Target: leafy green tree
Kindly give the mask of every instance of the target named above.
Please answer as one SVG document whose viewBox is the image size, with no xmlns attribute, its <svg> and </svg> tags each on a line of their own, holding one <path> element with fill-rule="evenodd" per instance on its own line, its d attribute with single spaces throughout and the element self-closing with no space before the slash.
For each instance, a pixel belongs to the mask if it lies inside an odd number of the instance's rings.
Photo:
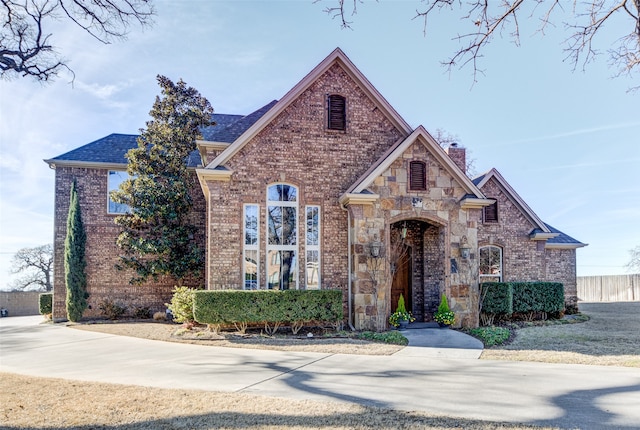
<svg viewBox="0 0 640 430">
<path fill-rule="evenodd" d="M 86 234 L 84 229 L 75 181 L 71 185 L 69 212 L 67 220 L 67 231 L 65 241 L 64 263 L 65 271 L 66 297 L 66 305 L 67 315 L 69 320 L 75 322 L 81 319 L 84 311 L 87 307 L 86 277 L 85 270 L 86 265 L 85 254 Z"/>
<path fill-rule="evenodd" d="M 196 147 L 195 141 L 200 135 L 200 127 L 215 124 L 210 120 L 213 110 L 209 102 L 194 89 L 181 80 L 176 84 L 164 76 L 157 76 L 163 97 L 157 96 L 150 115 L 153 119 L 147 122 L 147 127 L 138 139 L 138 147 L 130 150 L 127 155 L 129 161 L 127 170 L 130 177 L 111 196 L 115 202 L 129 205 L 130 213 L 119 216 L 114 221 L 123 228 L 116 243 L 124 253 L 117 267 L 133 269 L 136 275 L 129 281 L 134 284 L 143 283 L 151 277 L 155 280 L 161 275 L 169 275 L 179 280 L 188 275 L 198 275 L 203 269 L 204 261 L 202 249 L 195 242 L 196 227 L 189 223 L 188 216 L 193 204 L 189 193 L 192 179 L 186 165 L 187 157 Z"/>
</svg>

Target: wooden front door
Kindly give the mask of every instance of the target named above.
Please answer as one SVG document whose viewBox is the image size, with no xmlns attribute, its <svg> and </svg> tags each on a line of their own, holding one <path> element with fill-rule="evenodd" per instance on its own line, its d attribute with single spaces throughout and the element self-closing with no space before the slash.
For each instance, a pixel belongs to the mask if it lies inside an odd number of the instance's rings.
<svg viewBox="0 0 640 430">
<path fill-rule="evenodd" d="M 406 311 L 412 312 L 412 306 L 411 283 L 412 277 L 411 252 L 411 248 L 407 246 L 407 251 L 400 256 L 397 263 L 397 268 L 394 275 L 391 291 L 391 313 L 395 312 L 397 308 L 399 298 L 401 294 L 404 296 Z"/>
</svg>

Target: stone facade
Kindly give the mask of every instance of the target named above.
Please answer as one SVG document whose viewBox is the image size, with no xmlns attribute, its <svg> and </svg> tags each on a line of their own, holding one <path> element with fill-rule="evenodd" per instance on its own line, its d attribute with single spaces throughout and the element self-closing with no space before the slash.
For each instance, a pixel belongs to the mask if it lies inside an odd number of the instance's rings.
<svg viewBox="0 0 640 430">
<path fill-rule="evenodd" d="M 446 294 L 457 317 L 456 325 L 475 326 L 478 322 L 474 306 L 477 302 L 478 279 L 470 264 L 460 257 L 459 245 L 465 237 L 471 248 L 476 246 L 479 210 L 463 209 L 460 202 L 467 193 L 449 167 L 445 166 L 436 159 L 422 140 L 417 140 L 398 157 L 373 183 L 368 189 L 380 196 L 379 200 L 351 208 L 353 245 L 352 252 L 358 266 L 353 280 L 355 305 L 354 316 L 356 326 L 371 329 L 383 329 L 387 317 L 395 303 L 391 302 L 391 285 L 396 272 L 394 266 L 398 264 L 398 231 L 406 229 L 404 242 L 411 250 L 411 268 L 409 296 L 404 299 L 410 304 L 409 309 L 418 321 L 431 321 L 439 303 L 442 294 Z M 413 191 L 409 185 L 409 164 L 413 161 L 425 162 L 427 181 L 425 190 Z M 385 247 L 385 260 L 380 267 L 371 267 L 380 263 L 370 256 L 366 246 L 380 237 Z"/>
</svg>

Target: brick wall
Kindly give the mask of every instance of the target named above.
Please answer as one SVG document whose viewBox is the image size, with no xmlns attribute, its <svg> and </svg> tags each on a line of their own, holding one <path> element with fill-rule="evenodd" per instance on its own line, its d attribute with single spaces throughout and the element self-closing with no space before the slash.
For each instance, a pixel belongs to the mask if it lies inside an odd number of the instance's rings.
<svg viewBox="0 0 640 430">
<path fill-rule="evenodd" d="M 298 186 L 298 219 L 299 267 L 305 267 L 304 245 L 305 241 L 304 205 L 319 205 L 321 209 L 321 272 L 322 288 L 346 288 L 348 279 L 347 228 L 347 215 L 338 202 L 340 195 L 390 146 L 402 136 L 340 66 L 334 65 L 297 99 L 239 151 L 225 166 L 234 172 L 230 182 L 209 181 L 209 263 L 208 287 L 212 289 L 231 288 L 242 288 L 242 204 L 255 203 L 260 205 L 259 227 L 260 237 L 260 285 L 265 286 L 266 208 L 266 191 L 269 184 L 280 182 Z M 347 98 L 347 131 L 326 130 L 326 94 L 340 94 Z M 303 272 L 298 270 L 299 285 L 304 285 Z"/>
<path fill-rule="evenodd" d="M 76 180 L 82 218 L 87 238 L 85 255 L 86 259 L 87 290 L 90 295 L 88 302 L 89 307 L 85 312 L 85 317 L 99 317 L 101 314 L 98 307 L 103 300 L 109 299 L 126 306 L 131 310 L 138 306 L 148 307 L 153 311 L 163 310 L 166 302 L 170 300 L 173 287 L 176 283 L 174 279 L 164 278 L 138 286 L 129 285 L 132 272 L 115 270 L 120 251 L 115 242 L 121 229 L 114 223 L 115 216 L 107 213 L 107 170 L 103 169 L 57 166 L 55 183 L 54 254 L 54 306 L 53 316 L 55 320 L 66 320 L 64 265 L 64 245 L 71 183 Z M 191 178 L 192 182 L 194 209 L 190 219 L 198 226 L 199 231 L 205 232 L 205 204 L 203 196 L 194 173 Z M 204 284 L 204 276 L 189 280 L 184 284 L 196 287 Z M 195 238 L 204 250 L 205 243 L 203 234 Z"/>
<path fill-rule="evenodd" d="M 576 278 L 576 249 L 546 249 L 543 242 L 534 241 L 529 238 L 529 234 L 535 227 L 511 200 L 496 180 L 492 178 L 482 188 L 483 193 L 489 198 L 495 198 L 498 202 L 498 223 L 480 223 L 478 230 L 478 246 L 495 245 L 501 247 L 503 251 L 503 281 L 539 281 L 562 282 L 565 286 L 565 301 L 569 304 L 577 303 Z"/>
</svg>

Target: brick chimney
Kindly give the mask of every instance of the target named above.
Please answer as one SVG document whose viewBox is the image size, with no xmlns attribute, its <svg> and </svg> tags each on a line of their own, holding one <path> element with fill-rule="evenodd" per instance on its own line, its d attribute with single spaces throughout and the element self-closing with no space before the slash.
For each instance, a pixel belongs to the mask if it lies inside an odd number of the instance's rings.
<svg viewBox="0 0 640 430">
<path fill-rule="evenodd" d="M 451 159 L 462 171 L 462 172 L 466 174 L 466 149 L 458 144 L 454 142 L 449 145 L 446 149 L 447 153 Z"/>
</svg>

